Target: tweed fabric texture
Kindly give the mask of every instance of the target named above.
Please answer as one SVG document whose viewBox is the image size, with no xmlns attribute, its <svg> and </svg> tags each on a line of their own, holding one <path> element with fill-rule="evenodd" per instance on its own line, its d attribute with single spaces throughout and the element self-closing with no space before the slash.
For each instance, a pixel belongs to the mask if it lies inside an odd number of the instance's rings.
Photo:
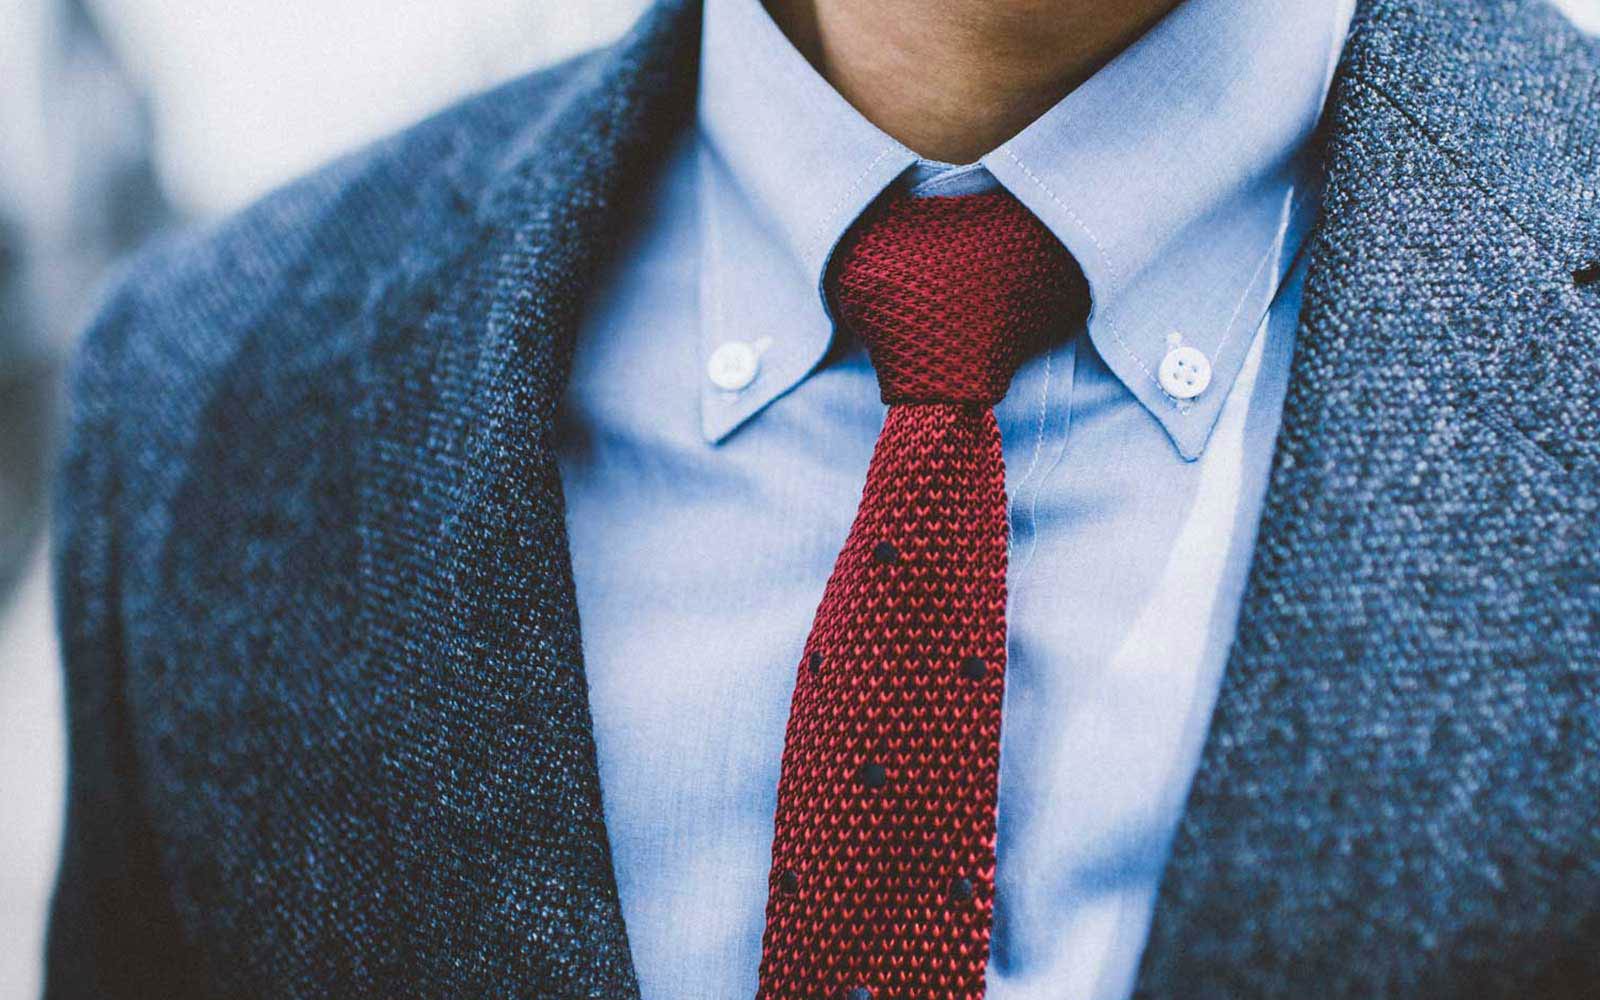
<svg viewBox="0 0 1600 1000">
<path fill-rule="evenodd" d="M 1006 637 L 1007 502 L 1001 437 L 993 410 L 1030 347 L 1070 319 L 1065 294 L 1075 264 L 1046 228 L 1008 193 L 952 197 L 895 197 L 861 223 L 833 272 L 835 304 L 844 323 L 867 347 L 889 409 L 869 469 L 858 513 L 826 588 L 798 673 L 783 753 L 759 994 L 763 1000 L 794 1000 L 866 990 L 880 1000 L 981 999 L 992 923 L 997 788 Z"/>
<path fill-rule="evenodd" d="M 151 252 L 122 281 L 87 337 L 73 374 L 73 422 L 57 492 L 55 556 L 71 751 L 66 840 L 49 938 L 48 997 L 637 997 L 607 846 L 551 430 L 582 302 L 631 220 L 633 193 L 692 115 L 699 11 L 690 0 L 668 0 L 617 46 L 506 86 L 326 168 L 218 227 Z M 1250 584 L 1215 717 L 1165 878 L 1137 989 L 1138 997 L 1590 997 L 1600 972 L 1600 380 L 1600 284 L 1576 280 L 1600 255 L 1600 54 L 1543 0 L 1362 0 L 1326 125 L 1328 192 L 1311 246 L 1305 312 Z"/>
<path fill-rule="evenodd" d="M 555 460 L 547 444 L 584 286 L 614 244 L 596 218 L 625 215 L 642 168 L 691 118 L 696 59 L 693 5 L 665 4 L 615 46 L 504 86 L 301 180 L 212 231 L 153 248 L 124 279 L 87 337 L 72 380 L 76 414 L 58 487 L 58 609 L 63 624 L 71 749 L 67 837 L 49 934 L 46 995 L 53 998 L 637 997 L 605 831 Z"/>
</svg>

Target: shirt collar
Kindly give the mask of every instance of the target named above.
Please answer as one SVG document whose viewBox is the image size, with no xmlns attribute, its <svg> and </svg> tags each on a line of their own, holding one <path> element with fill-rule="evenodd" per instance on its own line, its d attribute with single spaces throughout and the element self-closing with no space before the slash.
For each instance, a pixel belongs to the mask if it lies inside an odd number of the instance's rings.
<svg viewBox="0 0 1600 1000">
<path fill-rule="evenodd" d="M 825 357 L 832 339 L 831 322 L 822 303 L 822 281 L 829 253 L 860 212 L 918 157 L 856 112 L 791 44 L 757 0 L 705 0 L 697 119 L 701 254 L 701 362 L 703 371 L 719 348 L 736 343 L 760 352 L 759 377 L 739 392 L 726 392 L 702 378 L 699 407 L 703 437 L 716 443 L 808 376 Z M 778 253 L 749 252 L 775 243 Z"/>
<path fill-rule="evenodd" d="M 1355 4 L 1351 0 L 1188 0 L 1029 127 L 980 161 L 994 176 L 1046 223 L 1073 254 L 1088 277 L 1093 299 L 1088 332 L 1107 365 L 1166 429 L 1185 458 L 1200 455 L 1234 379 L 1319 204 L 1320 165 L 1311 142 Z M 1191 400 L 1179 400 L 1162 389 L 1160 363 L 1176 344 L 1197 348 L 1211 364 L 1210 386 Z"/>
<path fill-rule="evenodd" d="M 698 121 L 709 152 L 721 161 L 809 274 L 821 272 L 835 243 L 865 207 L 918 156 L 866 120 L 814 70 L 777 27 L 758 0 L 707 0 L 705 5 Z"/>
<path fill-rule="evenodd" d="M 1190 459 L 1200 456 L 1245 354 L 1316 211 L 1320 169 L 1310 144 L 1355 0 L 1188 0 L 1021 133 L 966 169 L 961 190 L 997 181 L 1031 209 L 1072 252 L 1087 276 L 1094 301 L 1087 332 L 1108 366 Z M 777 325 L 762 324 L 761 349 L 782 340 L 758 382 L 738 395 L 708 387 L 701 397 L 706 438 L 717 440 L 805 377 L 826 354 L 830 334 L 820 292 L 829 254 L 864 208 L 908 169 L 917 166 L 922 190 L 938 187 L 939 165 L 927 163 L 863 118 L 797 52 L 756 0 L 706 0 L 698 121 L 707 167 L 732 185 L 817 292 L 814 312 Z M 1210 384 L 1198 397 L 1181 401 L 1162 388 L 1160 364 L 1177 345 L 1198 349 L 1210 362 Z M 706 241 L 704 283 L 733 291 L 726 302 L 760 303 L 759 288 L 737 295 L 739 283 L 769 280 L 740 265 L 714 239 Z M 731 310 L 707 310 L 702 349 L 708 353 L 756 321 Z"/>
</svg>

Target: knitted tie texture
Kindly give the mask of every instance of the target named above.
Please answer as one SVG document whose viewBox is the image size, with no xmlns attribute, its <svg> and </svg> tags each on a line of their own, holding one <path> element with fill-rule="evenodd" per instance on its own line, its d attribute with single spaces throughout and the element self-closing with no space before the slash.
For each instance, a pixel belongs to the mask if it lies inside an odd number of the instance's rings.
<svg viewBox="0 0 1600 1000">
<path fill-rule="evenodd" d="M 977 1000 L 983 996 L 994 899 L 996 801 L 1006 650 L 1007 505 L 1001 439 L 993 410 L 1022 360 L 1079 315 L 1087 299 L 1080 271 L 1047 229 L 1008 193 L 997 192 L 954 197 L 892 198 L 861 220 L 830 275 L 836 316 L 866 344 L 889 412 L 872 458 L 857 517 L 829 580 L 798 669 L 781 768 L 759 992 L 759 1000 Z"/>
</svg>

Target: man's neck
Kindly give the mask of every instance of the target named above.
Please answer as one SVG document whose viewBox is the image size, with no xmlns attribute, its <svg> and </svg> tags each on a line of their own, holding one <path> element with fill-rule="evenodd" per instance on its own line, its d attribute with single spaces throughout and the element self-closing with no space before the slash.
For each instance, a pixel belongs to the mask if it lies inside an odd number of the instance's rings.
<svg viewBox="0 0 1600 1000">
<path fill-rule="evenodd" d="M 793 43 L 819 71 L 864 117 L 923 157 L 959 164 L 976 160 L 1023 129 L 1175 7 L 1180 0 L 790 0 L 768 0 L 769 11 Z"/>
</svg>

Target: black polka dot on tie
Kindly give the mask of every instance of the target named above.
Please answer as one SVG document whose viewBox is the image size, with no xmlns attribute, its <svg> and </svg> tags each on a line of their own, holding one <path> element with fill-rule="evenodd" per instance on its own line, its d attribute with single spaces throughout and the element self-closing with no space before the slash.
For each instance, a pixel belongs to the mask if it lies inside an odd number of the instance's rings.
<svg viewBox="0 0 1600 1000">
<path fill-rule="evenodd" d="M 897 547 L 889 541 L 881 541 L 873 548 L 873 556 L 876 562 L 885 565 L 892 565 L 898 562 L 900 557 Z"/>
<path fill-rule="evenodd" d="M 881 789 L 886 784 L 887 778 L 886 768 L 881 764 L 876 762 L 870 762 L 861 766 L 858 772 L 858 780 L 869 789 Z"/>
<path fill-rule="evenodd" d="M 952 900 L 959 902 L 964 902 L 973 898 L 974 888 L 972 882 L 967 877 L 958 877 L 952 881 L 949 890 L 949 895 Z"/>
<path fill-rule="evenodd" d="M 961 661 L 961 672 L 966 679 L 973 681 L 981 680 L 986 675 L 987 666 L 984 660 L 978 657 L 967 657 Z"/>
<path fill-rule="evenodd" d="M 823 657 L 821 653 L 815 651 L 810 653 L 807 661 L 810 671 L 814 674 L 820 672 L 823 662 Z"/>
<path fill-rule="evenodd" d="M 872 993 L 870 989 L 859 986 L 849 990 L 846 996 L 846 1000 L 872 1000 Z"/>
<path fill-rule="evenodd" d="M 781 893 L 788 895 L 793 895 L 799 890 L 799 877 L 793 870 L 785 870 L 780 875 L 778 881 L 778 887 Z"/>
</svg>

